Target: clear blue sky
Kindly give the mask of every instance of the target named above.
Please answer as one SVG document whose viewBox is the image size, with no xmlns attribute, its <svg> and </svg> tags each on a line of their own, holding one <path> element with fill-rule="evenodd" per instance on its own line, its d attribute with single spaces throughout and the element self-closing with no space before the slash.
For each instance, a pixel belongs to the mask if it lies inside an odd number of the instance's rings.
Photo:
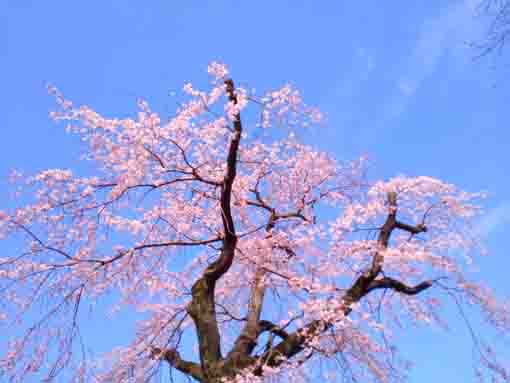
<svg viewBox="0 0 510 383">
<path fill-rule="evenodd" d="M 174 109 L 174 103 L 168 92 L 180 89 L 185 81 L 207 82 L 205 71 L 209 60 L 220 60 L 228 64 L 236 81 L 261 89 L 278 86 L 290 81 L 302 90 L 307 101 L 320 107 L 327 116 L 327 125 L 318 129 L 313 143 L 345 160 L 367 153 L 373 161 L 371 177 L 389 177 L 397 174 L 434 176 L 456 184 L 470 191 L 486 190 L 490 193 L 487 204 L 488 218 L 481 224 L 492 258 L 483 261 L 480 278 L 487 278 L 501 296 L 510 296 L 510 286 L 501 271 L 501 264 L 508 265 L 510 225 L 510 131 L 508 124 L 510 85 L 508 56 L 476 61 L 466 42 L 480 37 L 484 20 L 474 17 L 471 1 L 366 2 L 316 1 L 113 1 L 106 0 L 70 1 L 0 0 L 0 113 L 2 117 L 0 147 L 0 194 L 2 208 L 9 204 L 5 179 L 10 169 L 17 168 L 30 172 L 47 168 L 82 166 L 78 161 L 79 143 L 47 118 L 54 102 L 46 93 L 46 83 L 54 84 L 72 101 L 89 105 L 106 115 L 124 116 L 135 112 L 137 97 L 144 96 L 164 117 Z M 451 328 L 449 333 L 426 329 L 410 330 L 402 336 L 402 354 L 416 361 L 410 381 L 418 383 L 435 381 L 472 382 L 472 360 L 471 343 L 460 316 L 448 312 Z M 119 323 L 114 335 L 101 330 L 87 340 L 90 346 L 102 348 L 116 336 L 120 340 L 130 330 L 127 319 L 125 327 Z"/>
</svg>

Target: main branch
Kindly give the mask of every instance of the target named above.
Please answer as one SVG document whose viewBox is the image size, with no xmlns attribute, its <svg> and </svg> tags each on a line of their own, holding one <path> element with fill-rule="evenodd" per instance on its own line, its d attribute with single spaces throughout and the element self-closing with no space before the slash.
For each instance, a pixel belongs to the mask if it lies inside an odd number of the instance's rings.
<svg viewBox="0 0 510 383">
<path fill-rule="evenodd" d="M 226 162 L 226 171 L 221 187 L 220 203 L 221 211 L 221 217 L 224 231 L 221 251 L 218 259 L 206 268 L 202 276 L 195 283 L 192 288 L 192 300 L 187 309 L 194 322 L 197 332 L 202 370 L 206 380 L 214 381 L 219 373 L 218 364 L 222 359 L 221 350 L 221 341 L 215 307 L 215 283 L 229 270 L 234 258 L 237 239 L 231 208 L 232 189 L 236 174 L 238 151 L 242 133 L 241 118 L 239 112 L 233 118 L 234 131 L 230 140 Z M 228 100 L 236 106 L 237 102 L 234 84 L 231 79 L 227 79 L 225 83 Z"/>
</svg>

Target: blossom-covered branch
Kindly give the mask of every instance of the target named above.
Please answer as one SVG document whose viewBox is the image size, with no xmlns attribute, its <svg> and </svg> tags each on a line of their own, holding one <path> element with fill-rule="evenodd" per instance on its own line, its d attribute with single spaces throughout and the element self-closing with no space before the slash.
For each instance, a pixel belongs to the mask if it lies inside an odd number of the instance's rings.
<svg viewBox="0 0 510 383">
<path fill-rule="evenodd" d="M 455 303 L 478 306 L 489 323 L 502 332 L 510 330 L 510 305 L 501 302 L 481 283 L 473 281 L 470 263 L 483 250 L 473 224 L 479 215 L 483 193 L 467 193 L 446 182 L 427 176 L 410 177 L 400 176 L 373 182 L 367 180 L 367 157 L 345 162 L 302 142 L 302 130 L 319 126 L 321 113 L 304 102 L 299 91 L 289 84 L 261 93 L 232 81 L 226 65 L 214 61 L 207 67 L 213 83 L 206 91 L 186 82 L 174 116 L 165 122 L 141 99 L 138 103 L 138 112 L 135 117 L 113 118 L 104 116 L 85 105 L 76 106 L 51 87 L 59 108 L 50 115 L 85 144 L 83 159 L 88 161 L 86 177 L 66 169 L 47 169 L 28 177 L 16 171 L 11 176 L 17 194 L 10 209 L 0 212 L 0 237 L 8 240 L 7 249 L 0 258 L 0 326 L 5 325 L 13 335 L 0 362 L 0 379 L 15 382 L 61 378 L 71 382 L 123 383 L 149 380 L 163 366 L 167 366 L 203 383 L 280 381 L 305 382 L 315 379 L 335 381 L 336 370 L 356 381 L 399 381 L 406 365 L 399 360 L 391 333 L 398 331 L 401 320 L 430 324 L 441 323 L 442 308 L 453 296 Z M 138 326 L 129 336 L 131 341 L 96 358 L 90 358 L 80 324 L 102 308 L 107 301 L 112 316 L 132 311 Z M 482 364 L 504 377 L 506 369 L 485 357 Z"/>
</svg>

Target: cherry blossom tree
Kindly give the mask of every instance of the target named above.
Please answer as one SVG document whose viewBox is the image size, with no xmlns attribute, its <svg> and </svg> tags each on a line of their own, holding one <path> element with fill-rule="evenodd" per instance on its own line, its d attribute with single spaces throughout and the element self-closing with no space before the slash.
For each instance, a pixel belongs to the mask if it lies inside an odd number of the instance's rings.
<svg viewBox="0 0 510 383">
<path fill-rule="evenodd" d="M 400 357 L 394 337 L 406 322 L 442 326 L 443 305 L 478 306 L 490 324 L 502 332 L 510 326 L 509 306 L 498 302 L 490 290 L 471 279 L 472 260 L 484 251 L 475 229 L 483 193 L 468 193 L 435 178 L 399 176 L 388 180 L 368 181 L 366 158 L 343 162 L 300 141 L 300 131 L 321 121 L 320 111 L 304 104 L 299 92 L 290 85 L 261 94 L 233 82 L 225 65 L 210 63 L 211 88 L 204 92 L 186 83 L 182 103 L 173 118 L 165 122 L 141 100 L 137 118 L 106 118 L 86 106 L 75 107 L 55 89 L 50 89 L 59 105 L 52 118 L 67 125 L 67 131 L 78 135 L 86 145 L 83 156 L 93 167 L 92 176 L 79 176 L 65 169 L 46 170 L 29 177 L 14 172 L 18 206 L 0 212 L 0 232 L 3 239 L 22 244 L 22 251 L 0 257 L 0 325 L 17 329 L 0 361 L 1 381 L 24 382 L 36 375 L 42 381 L 53 381 L 61 372 L 73 382 L 146 382 L 164 365 L 200 382 L 308 381 L 319 374 L 321 379 L 387 382 L 405 380 L 408 362 Z M 126 334 L 126 343 L 95 359 L 87 357 L 79 321 L 103 299 L 116 300 L 110 314 L 127 309 L 142 313 L 135 334 Z M 481 364 L 493 372 L 497 381 L 509 381 L 509 374 L 481 343 L 477 343 Z M 196 353 L 183 356 L 191 346 L 185 339 L 194 339 Z"/>
</svg>

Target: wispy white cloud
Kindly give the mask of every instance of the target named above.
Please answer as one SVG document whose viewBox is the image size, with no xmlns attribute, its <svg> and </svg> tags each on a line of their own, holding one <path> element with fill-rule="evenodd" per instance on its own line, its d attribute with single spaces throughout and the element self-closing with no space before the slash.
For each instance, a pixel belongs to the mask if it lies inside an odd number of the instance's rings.
<svg viewBox="0 0 510 383">
<path fill-rule="evenodd" d="M 331 142 L 335 146 L 335 150 L 338 150 L 338 144 L 337 139 L 338 132 L 334 126 L 349 126 L 358 115 L 358 110 L 357 106 L 362 102 L 363 90 L 363 85 L 366 84 L 377 68 L 377 60 L 371 50 L 360 45 L 356 45 L 349 53 L 345 62 L 342 62 L 341 73 L 333 77 L 333 81 L 329 81 L 330 86 L 328 92 L 324 93 L 324 101 L 320 103 L 320 108 L 325 111 L 330 110 L 335 111 L 334 116 L 335 120 L 335 124 L 327 124 L 321 131 L 321 139 Z"/>
<path fill-rule="evenodd" d="M 482 236 L 487 237 L 505 227 L 510 225 L 510 200 L 502 203 L 489 211 L 481 221 L 478 227 L 478 231 Z"/>
<path fill-rule="evenodd" d="M 413 49 L 403 68 L 402 73 L 397 80 L 394 95 L 388 105 L 387 112 L 390 118 L 399 116 L 404 112 L 410 99 L 414 96 L 421 86 L 437 69 L 441 59 L 447 53 L 456 49 L 466 49 L 461 46 L 472 37 L 472 30 L 476 28 L 476 20 L 475 15 L 477 0 L 463 0 L 444 7 L 437 16 L 424 21 Z"/>
<path fill-rule="evenodd" d="M 478 226 L 478 232 L 484 237 L 488 237 L 492 234 L 500 230 L 506 226 L 510 226 L 510 200 L 505 201 L 493 209 L 489 210 Z M 510 230 L 507 231 L 510 233 Z"/>
</svg>

